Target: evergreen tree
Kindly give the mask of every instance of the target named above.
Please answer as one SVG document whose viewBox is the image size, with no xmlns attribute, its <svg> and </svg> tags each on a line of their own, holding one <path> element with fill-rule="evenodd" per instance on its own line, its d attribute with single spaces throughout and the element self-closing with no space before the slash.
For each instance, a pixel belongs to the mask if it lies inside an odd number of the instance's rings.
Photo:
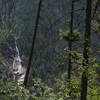
<svg viewBox="0 0 100 100">
<path fill-rule="evenodd" d="M 75 41 L 79 41 L 81 37 L 80 36 L 80 32 L 77 31 L 77 29 L 73 29 L 73 25 L 74 15 L 74 6 L 75 0 L 72 0 L 71 5 L 71 11 L 70 15 L 71 13 L 70 21 L 70 25 L 69 30 L 64 32 L 61 30 L 60 31 L 61 34 L 60 34 L 62 38 L 63 39 L 67 41 L 68 41 L 68 79 L 69 81 L 71 77 L 72 63 L 72 55 L 71 57 L 72 53 L 71 55 L 72 51 L 72 45 Z"/>
<path fill-rule="evenodd" d="M 30 51 L 29 61 L 28 66 L 26 72 L 24 83 L 25 86 L 27 86 L 27 83 L 30 69 L 32 61 L 33 52 L 36 38 L 36 35 L 38 27 L 40 15 L 41 6 L 42 2 L 42 0 L 39 0 L 37 13 L 35 25 L 33 37 L 31 50 Z"/>
<path fill-rule="evenodd" d="M 81 100 L 87 100 L 87 94 L 88 80 L 88 72 L 89 62 L 90 48 L 91 38 L 90 40 L 91 36 L 91 18 L 92 4 L 92 0 L 86 0 L 86 13 L 85 28 L 85 38 L 84 45 L 83 58 L 84 56 L 83 65 L 83 70 L 81 82 Z"/>
</svg>

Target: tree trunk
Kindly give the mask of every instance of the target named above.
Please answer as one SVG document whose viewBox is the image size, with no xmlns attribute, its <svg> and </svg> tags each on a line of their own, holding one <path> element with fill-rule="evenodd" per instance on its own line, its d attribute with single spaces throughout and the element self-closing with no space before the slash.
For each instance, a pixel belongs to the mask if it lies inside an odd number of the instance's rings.
<svg viewBox="0 0 100 100">
<path fill-rule="evenodd" d="M 69 50 L 69 54 L 68 58 L 69 56 L 68 65 L 68 80 L 70 80 L 71 76 L 71 71 L 72 67 L 71 56 L 72 46 L 72 42 L 73 28 L 73 23 L 74 9 L 74 0 L 72 0 L 72 4 L 71 13 L 70 25 L 70 29 L 69 42 L 68 46 Z"/>
<path fill-rule="evenodd" d="M 84 45 L 83 58 L 84 56 L 83 65 L 83 70 L 81 82 L 81 100 L 87 100 L 87 94 L 88 80 L 88 68 L 89 62 L 90 48 L 90 44 L 91 38 L 90 40 L 91 36 L 91 16 L 92 4 L 92 0 L 86 0 L 86 16 L 85 25 L 86 23 L 85 28 L 85 40 Z"/>
<path fill-rule="evenodd" d="M 33 53 L 35 43 L 37 30 L 38 28 L 39 20 L 40 16 L 40 12 L 41 8 L 42 0 L 39 0 L 38 8 L 37 13 L 35 24 L 34 32 L 33 37 L 31 51 L 30 53 L 28 67 L 27 68 L 25 77 L 24 82 L 25 88 L 27 85 L 27 83 L 30 69 L 32 61 Z"/>
</svg>

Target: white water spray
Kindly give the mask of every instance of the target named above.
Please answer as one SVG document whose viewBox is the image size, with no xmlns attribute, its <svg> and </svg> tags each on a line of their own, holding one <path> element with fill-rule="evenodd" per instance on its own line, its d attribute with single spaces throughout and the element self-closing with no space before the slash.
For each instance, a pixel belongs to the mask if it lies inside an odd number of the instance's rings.
<svg viewBox="0 0 100 100">
<path fill-rule="evenodd" d="M 22 67 L 21 61 L 22 63 L 20 56 L 19 50 L 15 41 L 16 52 L 13 63 L 13 76 L 14 80 L 16 80 L 17 81 L 19 86 L 21 86 L 23 84 L 26 70 L 24 67 Z"/>
</svg>

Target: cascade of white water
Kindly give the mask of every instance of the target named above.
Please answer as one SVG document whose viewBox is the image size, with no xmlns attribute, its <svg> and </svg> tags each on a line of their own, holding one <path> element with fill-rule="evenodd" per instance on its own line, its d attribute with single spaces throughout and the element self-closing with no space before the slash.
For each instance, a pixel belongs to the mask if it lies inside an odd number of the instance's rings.
<svg viewBox="0 0 100 100">
<path fill-rule="evenodd" d="M 15 41 L 16 50 L 16 54 L 14 58 L 13 65 L 13 72 L 14 80 L 18 81 L 18 85 L 20 86 L 23 85 L 25 74 L 26 71 L 24 67 L 22 67 L 20 55 L 16 42 Z"/>
<path fill-rule="evenodd" d="M 21 60 L 19 52 L 17 45 L 16 45 L 17 57 L 18 63 L 19 61 L 18 66 L 18 70 L 20 74 L 21 72 L 22 67 Z"/>
</svg>

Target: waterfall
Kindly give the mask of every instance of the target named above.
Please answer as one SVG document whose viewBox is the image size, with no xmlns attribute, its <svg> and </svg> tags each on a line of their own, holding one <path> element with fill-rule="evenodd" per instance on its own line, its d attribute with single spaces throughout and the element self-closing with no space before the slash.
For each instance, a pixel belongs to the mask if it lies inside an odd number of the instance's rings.
<svg viewBox="0 0 100 100">
<path fill-rule="evenodd" d="M 23 67 L 22 66 L 21 61 L 22 63 L 21 59 L 18 47 L 17 48 L 17 43 L 15 41 L 16 52 L 13 62 L 13 79 L 18 82 L 19 87 L 20 86 L 23 85 L 25 75 L 26 69 Z"/>
<path fill-rule="evenodd" d="M 20 74 L 21 72 L 22 67 L 21 60 L 19 52 L 17 45 L 16 43 L 16 45 L 17 57 L 18 63 L 19 61 L 18 66 L 18 70 Z"/>
</svg>

